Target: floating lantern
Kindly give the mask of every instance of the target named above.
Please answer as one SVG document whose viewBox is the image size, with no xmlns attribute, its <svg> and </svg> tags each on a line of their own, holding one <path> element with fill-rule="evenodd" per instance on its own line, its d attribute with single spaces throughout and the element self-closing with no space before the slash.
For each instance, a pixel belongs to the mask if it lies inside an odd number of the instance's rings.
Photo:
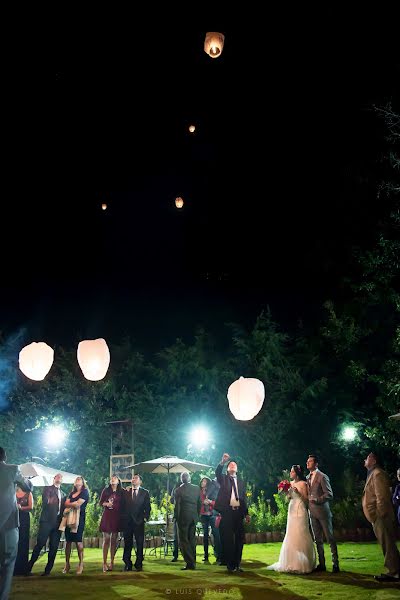
<svg viewBox="0 0 400 600">
<path fill-rule="evenodd" d="M 224 35 L 218 32 L 207 32 L 206 35 L 204 45 L 204 51 L 212 58 L 217 58 L 222 53 L 224 45 L 224 41 L 225 37 Z"/>
<path fill-rule="evenodd" d="M 110 353 L 106 341 L 102 338 L 94 340 L 86 340 L 79 343 L 77 353 L 78 362 L 85 378 L 91 381 L 98 381 L 104 378 L 107 372 L 110 362 Z"/>
<path fill-rule="evenodd" d="M 253 419 L 261 410 L 265 397 L 265 392 L 264 385 L 260 380 L 253 378 L 247 378 L 241 377 L 231 384 L 228 390 L 227 396 L 229 403 L 229 408 L 236 419 L 245 421 Z"/>
<path fill-rule="evenodd" d="M 194 133 L 196 129 L 195 125 L 190 125 L 189 127 L 189 131 L 190 133 Z"/>
<path fill-rule="evenodd" d="M 19 368 L 25 376 L 35 381 L 40 381 L 44 379 L 50 370 L 54 360 L 54 350 L 45 343 L 43 342 L 32 342 L 31 344 L 24 347 L 19 354 Z"/>
<path fill-rule="evenodd" d="M 104 212 L 107 208 L 107 204 L 106 203 L 102 203 L 101 207 Z"/>
<path fill-rule="evenodd" d="M 175 206 L 179 209 L 183 208 L 184 202 L 182 198 L 183 197 L 177 197 L 175 200 Z"/>
</svg>

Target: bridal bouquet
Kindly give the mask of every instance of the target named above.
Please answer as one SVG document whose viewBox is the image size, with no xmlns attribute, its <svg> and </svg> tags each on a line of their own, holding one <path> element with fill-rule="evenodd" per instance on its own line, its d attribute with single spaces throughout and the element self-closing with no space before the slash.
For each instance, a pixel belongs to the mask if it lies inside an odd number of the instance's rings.
<svg viewBox="0 0 400 600">
<path fill-rule="evenodd" d="M 282 492 L 286 493 L 291 489 L 291 485 L 289 481 L 287 480 L 282 480 L 278 485 L 278 492 Z"/>
</svg>

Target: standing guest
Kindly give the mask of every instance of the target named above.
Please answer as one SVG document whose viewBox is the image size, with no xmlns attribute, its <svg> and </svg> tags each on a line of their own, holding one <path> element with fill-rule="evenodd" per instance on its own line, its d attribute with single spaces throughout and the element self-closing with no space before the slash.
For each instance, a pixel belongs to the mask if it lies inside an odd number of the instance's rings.
<svg viewBox="0 0 400 600">
<path fill-rule="evenodd" d="M 12 582 L 15 562 L 17 555 L 19 533 L 18 529 L 19 523 L 19 512 L 16 499 L 15 489 L 16 483 L 23 491 L 30 492 L 32 488 L 31 482 L 23 477 L 17 465 L 10 464 L 6 464 L 6 453 L 4 448 L 0 447 L 0 556 L 0 600 L 8 600 Z"/>
<path fill-rule="evenodd" d="M 182 485 L 176 490 L 175 497 L 175 506 L 174 515 L 177 522 L 179 542 L 180 547 L 186 566 L 181 570 L 194 570 L 196 561 L 196 525 L 199 517 L 200 505 L 200 492 L 199 487 L 190 483 L 191 480 L 188 472 L 182 472 L 181 477 Z"/>
<path fill-rule="evenodd" d="M 218 564 L 221 560 L 220 540 L 219 529 L 215 526 L 216 520 L 216 511 L 214 511 L 215 502 L 219 489 L 218 483 L 213 481 L 208 477 L 203 477 L 200 483 L 200 498 L 201 502 L 200 517 L 203 529 L 204 562 L 209 562 L 209 528 L 211 527 L 214 539 L 214 553 Z"/>
<path fill-rule="evenodd" d="M 29 553 L 30 516 L 30 513 L 33 508 L 33 497 L 32 492 L 26 492 L 17 485 L 16 492 L 16 498 L 19 511 L 19 519 L 20 523 L 19 528 L 19 534 L 18 551 L 14 571 L 14 575 L 25 575 L 28 569 Z"/>
<path fill-rule="evenodd" d="M 392 499 L 393 504 L 396 509 L 396 511 L 397 521 L 400 526 L 400 467 L 397 471 L 397 476 L 398 482 L 396 486 L 393 494 Z"/>
<path fill-rule="evenodd" d="M 121 524 L 121 519 L 123 490 L 120 479 L 114 474 L 110 480 L 108 487 L 104 488 L 101 494 L 100 500 L 100 504 L 104 509 L 100 524 L 100 529 L 103 533 L 103 572 L 113 571 L 115 553 L 116 553 L 118 533 L 122 529 Z M 107 564 L 108 549 L 110 548 L 110 563 Z"/>
<path fill-rule="evenodd" d="M 174 529 L 173 527 L 174 535 L 174 540 L 173 557 L 171 561 L 172 562 L 177 562 L 179 553 L 178 531 L 177 522 L 175 518 L 173 519 Z M 176 484 L 173 489 L 171 493 L 170 500 L 171 505 L 175 505 L 175 495 L 176 491 L 180 486 L 181 485 L 181 481 L 180 476 L 179 476 Z"/>
<path fill-rule="evenodd" d="M 244 527 L 243 520 L 250 522 L 246 500 L 245 491 L 245 485 L 243 481 L 237 477 L 237 463 L 230 459 L 229 454 L 224 453 L 220 463 L 217 467 L 215 472 L 217 480 L 220 485 L 220 489 L 214 507 L 221 515 L 220 532 L 224 556 L 227 566 L 228 572 L 243 572 L 241 565 L 242 554 L 244 542 Z M 227 474 L 222 474 L 224 463 L 227 463 Z"/>
<path fill-rule="evenodd" d="M 49 547 L 47 564 L 41 576 L 48 576 L 53 568 L 54 562 L 59 545 L 61 534 L 59 527 L 63 513 L 66 495 L 61 489 L 62 479 L 62 475 L 58 472 L 53 479 L 53 485 L 44 487 L 42 495 L 42 509 L 40 518 L 37 542 L 33 550 L 28 566 L 27 575 L 31 575 L 32 568 L 39 557 L 41 549 L 46 545 L 47 539 L 49 539 Z"/>
<path fill-rule="evenodd" d="M 78 476 L 75 480 L 73 488 L 65 502 L 65 508 L 76 509 L 78 520 L 77 527 L 73 528 L 68 525 L 65 530 L 65 538 L 66 542 L 65 553 L 66 562 L 62 573 L 69 573 L 70 569 L 70 559 L 72 543 L 76 544 L 78 554 L 79 562 L 76 573 L 81 575 L 83 571 L 84 548 L 83 546 L 83 533 L 85 525 L 86 509 L 89 499 L 89 492 L 86 481 L 82 476 Z"/>
<path fill-rule="evenodd" d="M 307 479 L 309 502 L 309 507 L 312 529 L 317 549 L 319 563 L 314 570 L 325 572 L 326 568 L 323 542 L 324 536 L 331 549 L 333 567 L 331 572 L 336 573 L 340 572 L 337 547 L 333 531 L 332 518 L 332 514 L 330 509 L 329 500 L 333 498 L 333 493 L 329 478 L 326 474 L 320 471 L 318 467 L 318 456 L 310 454 L 308 458 L 306 464 L 309 473 Z"/>
<path fill-rule="evenodd" d="M 136 544 L 136 558 L 134 566 L 136 571 L 142 571 L 143 558 L 144 530 L 145 521 L 149 519 L 151 507 L 150 504 L 150 498 L 148 490 L 141 487 L 142 483 L 141 475 L 137 474 L 132 477 L 132 486 L 126 489 L 124 493 L 124 510 L 125 514 L 124 535 L 124 547 L 123 560 L 125 564 L 124 571 L 132 571 L 132 561 L 131 556 L 133 545 L 133 536 L 135 536 Z"/>
<path fill-rule="evenodd" d="M 400 555 L 396 545 L 396 522 L 393 510 L 389 476 L 381 467 L 379 457 L 375 452 L 370 452 L 364 462 L 367 472 L 367 478 L 363 493 L 362 502 L 363 511 L 366 518 L 372 525 L 375 534 L 378 541 L 382 548 L 384 556 L 384 564 L 388 573 L 375 576 L 375 579 L 381 582 L 399 581 L 400 571 Z"/>
</svg>

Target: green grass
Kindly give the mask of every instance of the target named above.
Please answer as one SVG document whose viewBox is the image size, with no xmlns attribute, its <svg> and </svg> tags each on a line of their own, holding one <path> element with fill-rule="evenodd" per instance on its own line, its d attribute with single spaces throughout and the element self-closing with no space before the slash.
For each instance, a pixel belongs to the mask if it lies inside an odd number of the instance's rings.
<svg viewBox="0 0 400 600">
<path fill-rule="evenodd" d="M 276 573 L 266 570 L 266 566 L 276 561 L 279 555 L 280 543 L 246 545 L 244 549 L 243 562 L 244 574 L 227 574 L 226 568 L 213 565 L 204 565 L 201 561 L 203 555 L 198 546 L 197 571 L 182 572 L 183 560 L 171 564 L 169 555 L 166 559 L 147 555 L 144 564 L 144 572 L 122 572 L 122 551 L 118 550 L 115 570 L 111 573 L 102 574 L 101 549 L 86 549 L 84 575 L 76 576 L 77 557 L 76 550 L 72 556 L 72 574 L 62 575 L 63 556 L 58 557 L 50 577 L 15 577 L 10 600 L 23 600 L 37 598 L 44 600 L 67 600 L 89 598 L 100 600 L 135 599 L 144 598 L 148 600 L 162 599 L 193 598 L 232 600 L 279 600 L 300 599 L 309 600 L 321 598 L 328 600 L 340 598 L 346 599 L 374 599 L 383 600 L 400 599 L 400 584 L 380 584 L 373 579 L 373 575 L 384 572 L 382 551 L 376 543 L 348 543 L 338 544 L 341 573 L 336 575 L 330 572 L 299 576 Z M 41 557 L 35 566 L 33 573 L 38 576 L 44 569 L 46 557 Z M 327 568 L 331 571 L 330 550 L 326 546 Z"/>
</svg>

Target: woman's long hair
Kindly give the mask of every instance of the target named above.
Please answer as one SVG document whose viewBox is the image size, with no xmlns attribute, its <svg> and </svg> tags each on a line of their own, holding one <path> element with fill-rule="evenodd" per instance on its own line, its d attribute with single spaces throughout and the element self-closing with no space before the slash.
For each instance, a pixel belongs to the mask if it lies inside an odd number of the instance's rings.
<svg viewBox="0 0 400 600">
<path fill-rule="evenodd" d="M 116 475 L 112 475 L 111 479 L 115 476 L 118 480 L 116 491 L 117 494 L 121 494 L 122 492 L 122 484 L 120 478 Z M 113 493 L 112 486 L 111 481 L 106 489 L 110 494 Z"/>
<path fill-rule="evenodd" d="M 205 476 L 203 477 L 202 477 L 199 483 L 200 490 L 202 490 L 201 483 L 202 485 L 203 480 L 206 480 L 207 482 L 205 489 L 207 491 L 211 483 L 211 479 L 209 477 Z"/>
<path fill-rule="evenodd" d="M 77 476 L 77 478 L 75 479 L 80 478 L 82 481 L 82 488 L 80 489 L 88 489 L 87 483 L 84 477 L 82 476 Z M 77 492 L 77 488 L 76 487 L 74 483 L 71 493 Z"/>
<path fill-rule="evenodd" d="M 306 481 L 306 477 L 305 477 L 303 469 L 301 466 L 302 465 L 293 465 L 292 468 L 295 472 L 300 481 Z"/>
</svg>

